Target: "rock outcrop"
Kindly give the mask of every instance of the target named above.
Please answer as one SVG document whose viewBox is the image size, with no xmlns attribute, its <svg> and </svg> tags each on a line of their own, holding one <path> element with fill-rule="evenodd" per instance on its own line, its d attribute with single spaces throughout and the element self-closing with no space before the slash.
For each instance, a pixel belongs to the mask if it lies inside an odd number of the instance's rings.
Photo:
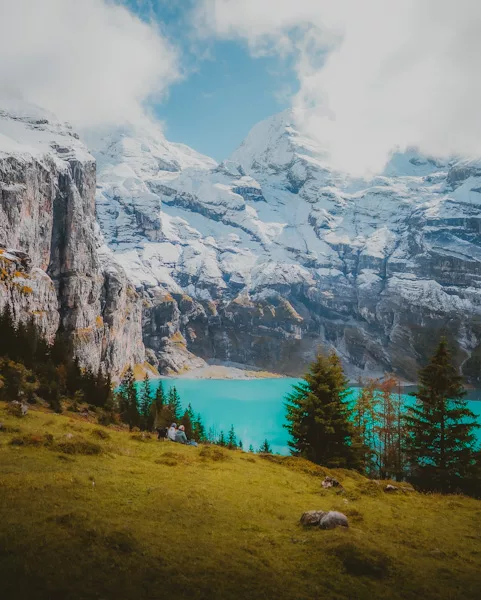
<svg viewBox="0 0 481 600">
<path fill-rule="evenodd" d="M 17 321 L 33 316 L 48 338 L 52 339 L 60 324 L 71 337 L 75 353 L 83 365 L 96 371 L 100 368 L 108 370 L 115 376 L 129 363 L 144 361 L 144 349 L 141 337 L 141 299 L 107 248 L 100 252 L 101 236 L 96 228 L 95 213 L 96 166 L 94 159 L 69 127 L 33 107 L 0 110 L 0 309 L 9 302 Z"/>
</svg>

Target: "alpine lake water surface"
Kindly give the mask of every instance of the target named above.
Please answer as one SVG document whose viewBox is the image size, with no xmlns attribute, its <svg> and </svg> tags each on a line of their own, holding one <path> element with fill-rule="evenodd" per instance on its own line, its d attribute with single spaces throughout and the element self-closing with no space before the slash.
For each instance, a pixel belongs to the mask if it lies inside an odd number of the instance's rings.
<svg viewBox="0 0 481 600">
<path fill-rule="evenodd" d="M 222 430 L 226 435 L 232 424 L 238 437 L 241 440 L 246 451 L 251 443 L 256 451 L 266 438 L 275 453 L 288 454 L 288 433 L 284 426 L 286 422 L 285 415 L 285 397 L 299 380 L 290 378 L 255 379 L 249 380 L 185 379 L 169 378 L 161 380 L 165 391 L 174 386 L 178 389 L 184 409 L 190 402 L 195 413 L 200 413 L 207 430 L 212 426 L 218 433 Z M 481 389 L 468 394 L 469 407 L 477 416 L 481 425 Z M 156 389 L 159 380 L 152 380 L 152 388 Z M 412 397 L 405 395 L 406 402 L 412 402 Z M 481 429 L 477 429 L 477 436 L 481 441 Z M 352 388 L 352 394 L 356 394 L 356 388 Z"/>
</svg>

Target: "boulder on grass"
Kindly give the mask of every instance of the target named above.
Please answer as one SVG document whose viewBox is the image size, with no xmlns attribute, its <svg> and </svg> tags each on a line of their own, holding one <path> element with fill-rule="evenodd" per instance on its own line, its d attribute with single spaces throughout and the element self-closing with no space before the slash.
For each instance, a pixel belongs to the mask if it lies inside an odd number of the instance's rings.
<svg viewBox="0 0 481 600">
<path fill-rule="evenodd" d="M 347 517 L 342 513 L 335 511 L 330 511 L 322 517 L 319 525 L 321 529 L 327 530 L 336 528 L 338 526 L 345 527 L 349 527 Z"/>
<path fill-rule="evenodd" d="M 304 513 L 301 517 L 300 521 L 302 525 L 307 526 L 317 526 L 320 524 L 321 520 L 327 513 L 324 511 L 311 510 Z"/>
</svg>

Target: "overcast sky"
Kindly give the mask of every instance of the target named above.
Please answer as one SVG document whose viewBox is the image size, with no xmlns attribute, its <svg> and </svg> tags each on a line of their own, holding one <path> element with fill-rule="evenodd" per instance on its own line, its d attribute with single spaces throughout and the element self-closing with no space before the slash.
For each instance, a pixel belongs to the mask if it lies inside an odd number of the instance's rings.
<svg viewBox="0 0 481 600">
<path fill-rule="evenodd" d="M 393 149 L 415 146 L 432 155 L 481 155 L 481 1 L 471 0 L 283 0 L 135 0 L 0 0 L 0 73 L 1 89 L 44 107 L 79 126 L 111 125 L 153 117 L 162 119 L 168 136 L 221 159 L 233 150 L 256 121 L 289 106 L 296 107 L 300 125 L 329 150 L 334 165 L 355 174 L 380 172 Z"/>
</svg>

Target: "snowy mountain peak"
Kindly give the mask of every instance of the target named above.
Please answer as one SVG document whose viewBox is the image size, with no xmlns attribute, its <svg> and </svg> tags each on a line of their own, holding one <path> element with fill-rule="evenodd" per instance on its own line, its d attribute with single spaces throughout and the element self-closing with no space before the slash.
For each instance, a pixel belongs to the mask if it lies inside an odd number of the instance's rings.
<svg viewBox="0 0 481 600">
<path fill-rule="evenodd" d="M 92 161 L 93 157 L 89 153 L 69 124 L 58 121 L 54 115 L 34 105 L 6 96 L 0 96 L 0 155 L 17 155 L 41 157 L 48 154 L 60 166 L 70 159 L 76 159 L 80 161 Z"/>
<path fill-rule="evenodd" d="M 298 158 L 312 158 L 318 161 L 326 160 L 325 150 L 318 145 L 315 141 L 300 133 L 297 124 L 299 115 L 293 110 L 286 110 L 259 123 L 254 126 L 238 149 L 234 151 L 229 159 L 240 164 L 249 172 L 257 172 L 267 169 L 274 172 L 281 170 L 289 166 Z"/>
</svg>

